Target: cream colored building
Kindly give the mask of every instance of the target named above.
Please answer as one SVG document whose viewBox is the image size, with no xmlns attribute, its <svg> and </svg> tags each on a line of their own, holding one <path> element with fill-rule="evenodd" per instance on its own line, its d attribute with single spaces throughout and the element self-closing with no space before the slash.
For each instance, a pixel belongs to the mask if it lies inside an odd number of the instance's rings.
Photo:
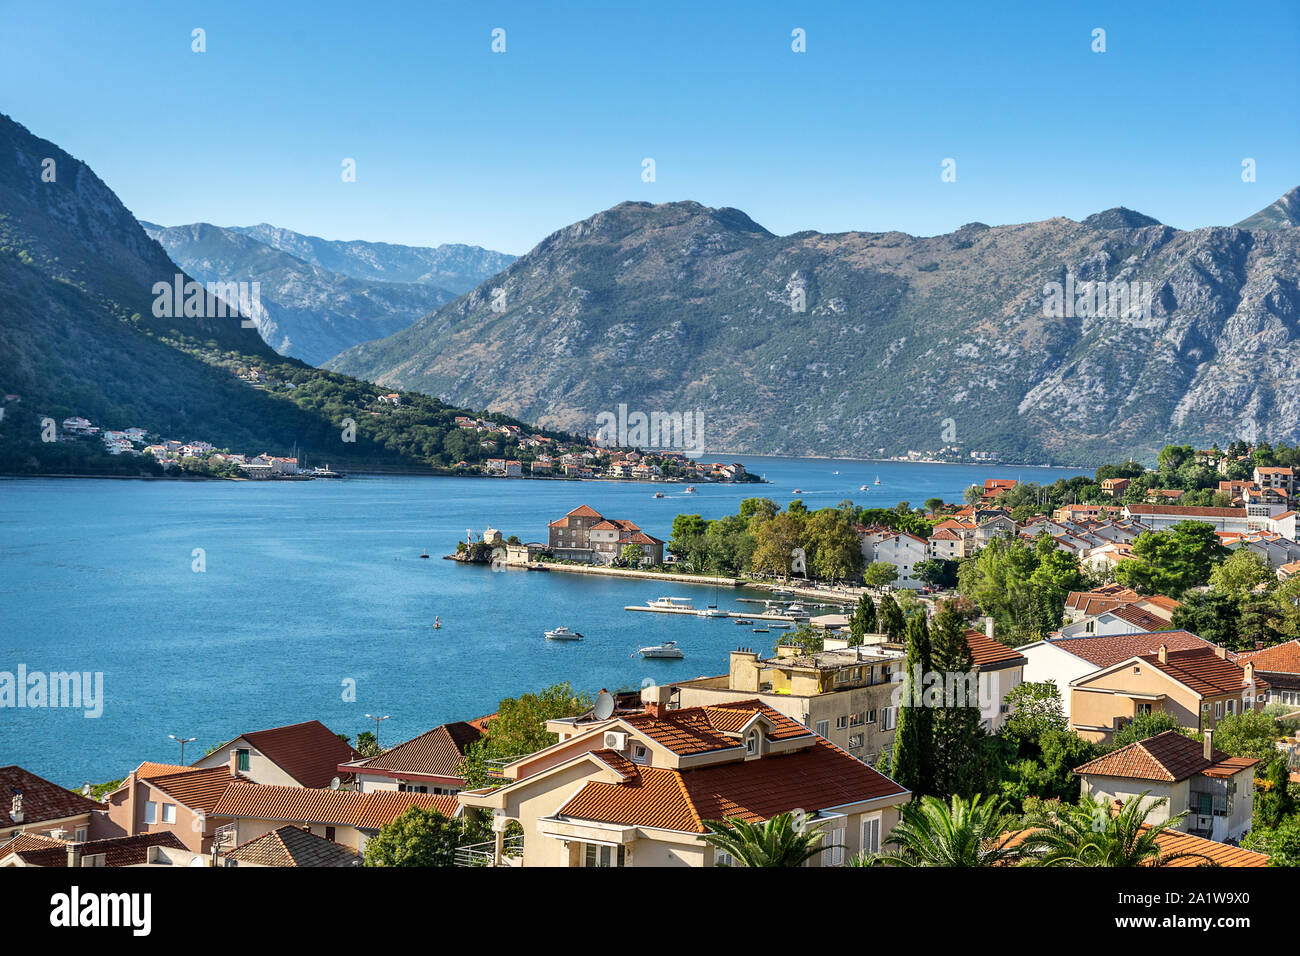
<svg viewBox="0 0 1300 956">
<path fill-rule="evenodd" d="M 516 822 L 523 830 L 522 851 L 513 863 L 525 866 L 713 866 L 730 862 L 703 841 L 704 821 L 739 817 L 756 823 L 798 809 L 825 826 L 827 848 L 810 865 L 842 865 L 861 850 L 877 851 L 911 794 L 899 785 L 755 698 L 709 706 L 668 709 L 669 688 L 653 687 L 644 691 L 645 713 L 569 725 L 570 736 L 505 768 L 505 785 L 457 795 L 467 812 L 490 814 L 497 837 L 493 863 L 511 865 L 504 852 L 505 832 Z"/>
</svg>

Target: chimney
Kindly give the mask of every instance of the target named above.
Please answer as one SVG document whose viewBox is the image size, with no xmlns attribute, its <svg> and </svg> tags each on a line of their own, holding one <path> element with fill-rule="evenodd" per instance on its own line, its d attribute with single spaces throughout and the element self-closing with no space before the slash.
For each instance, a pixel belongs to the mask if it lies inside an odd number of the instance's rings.
<svg viewBox="0 0 1300 956">
<path fill-rule="evenodd" d="M 23 805 L 23 800 L 21 792 L 15 789 L 11 804 L 10 818 L 15 823 L 22 823 L 24 818 Z"/>
<path fill-rule="evenodd" d="M 232 748 L 229 755 L 229 770 L 232 777 L 236 777 L 238 774 L 238 752 L 237 748 Z"/>
<path fill-rule="evenodd" d="M 641 696 L 645 714 L 657 718 L 662 716 L 667 710 L 672 691 L 671 687 L 659 685 L 653 685 L 642 689 Z"/>
<path fill-rule="evenodd" d="M 1158 660 L 1160 664 L 1168 664 L 1168 649 L 1166 644 L 1162 643 L 1158 649 Z"/>
<path fill-rule="evenodd" d="M 70 868 L 78 868 L 82 866 L 82 852 L 83 844 L 76 842 L 69 842 L 67 845 L 67 866 Z"/>
<path fill-rule="evenodd" d="M 1216 656 L 1222 659 L 1226 659 L 1226 655 L 1227 651 L 1226 646 L 1222 645 L 1215 645 L 1215 652 Z"/>
<path fill-rule="evenodd" d="M 1205 729 L 1203 736 L 1203 756 L 1206 761 L 1213 762 L 1213 729 Z"/>
<path fill-rule="evenodd" d="M 992 616 L 986 616 L 983 619 L 986 638 L 994 639 L 994 620 Z"/>
<path fill-rule="evenodd" d="M 1254 666 L 1252 662 L 1248 661 L 1244 664 L 1243 686 L 1250 686 L 1254 684 Z"/>
</svg>

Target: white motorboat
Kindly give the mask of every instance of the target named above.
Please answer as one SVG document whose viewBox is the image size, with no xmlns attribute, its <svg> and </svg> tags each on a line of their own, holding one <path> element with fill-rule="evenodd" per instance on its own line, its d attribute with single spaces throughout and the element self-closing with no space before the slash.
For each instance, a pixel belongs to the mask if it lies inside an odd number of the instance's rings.
<svg viewBox="0 0 1300 956">
<path fill-rule="evenodd" d="M 764 622 L 770 627 L 780 629 L 788 629 L 793 626 L 790 622 L 770 621 Z"/>
<path fill-rule="evenodd" d="M 684 653 L 673 640 L 660 645 L 649 646 L 638 649 L 638 653 L 644 658 L 684 659 Z"/>
<path fill-rule="evenodd" d="M 583 639 L 583 635 L 577 632 L 572 631 L 565 626 L 561 626 L 545 632 L 545 636 L 548 641 L 575 641 Z"/>
<path fill-rule="evenodd" d="M 710 606 L 696 611 L 697 616 L 709 618 L 723 618 L 728 617 L 728 613 L 714 606 Z"/>
<path fill-rule="evenodd" d="M 687 598 L 663 596 L 647 603 L 649 607 L 659 609 L 686 610 L 693 610 L 692 601 Z"/>
<path fill-rule="evenodd" d="M 860 491 L 864 491 L 868 490 L 868 485 L 864 484 L 860 486 Z"/>
<path fill-rule="evenodd" d="M 692 494 L 696 493 L 696 489 L 693 485 L 689 486 L 685 489 L 685 493 Z"/>
</svg>

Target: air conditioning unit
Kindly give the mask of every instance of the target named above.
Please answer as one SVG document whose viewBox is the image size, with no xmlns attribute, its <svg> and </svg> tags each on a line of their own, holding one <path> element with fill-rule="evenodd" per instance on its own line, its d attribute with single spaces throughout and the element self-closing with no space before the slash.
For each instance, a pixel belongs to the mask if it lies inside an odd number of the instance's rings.
<svg viewBox="0 0 1300 956">
<path fill-rule="evenodd" d="M 620 732 L 605 732 L 603 740 L 605 749 L 609 749 L 622 752 L 626 747 L 627 743 L 627 734 Z"/>
</svg>

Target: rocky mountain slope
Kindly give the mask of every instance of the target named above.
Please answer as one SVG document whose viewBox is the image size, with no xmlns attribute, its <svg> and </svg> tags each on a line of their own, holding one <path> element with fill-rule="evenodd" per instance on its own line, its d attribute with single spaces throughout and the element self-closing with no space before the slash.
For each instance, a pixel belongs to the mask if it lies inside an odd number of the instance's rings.
<svg viewBox="0 0 1300 956">
<path fill-rule="evenodd" d="M 499 275 L 387 339 L 357 346 L 327 364 L 348 374 L 575 429 L 595 428 L 596 416 L 626 402 L 630 410 L 703 413 L 707 446 L 747 452 L 871 456 L 951 448 L 998 452 L 1007 460 L 1081 463 L 1130 454 L 1150 454 L 1168 441 L 1203 442 L 1237 436 L 1300 439 L 1300 229 L 1219 227 L 1182 232 L 1127 209 L 1106 210 L 1079 223 L 1065 218 L 993 227 L 974 222 L 948 235 L 921 238 L 897 232 L 773 235 L 739 210 L 681 202 L 656 205 L 626 202 L 554 233 Z M 1114 284 L 1089 307 L 1077 299 L 1087 283 L 1138 283 L 1126 310 Z"/>
<path fill-rule="evenodd" d="M 353 345 L 393 334 L 454 297 L 453 292 L 422 282 L 394 282 L 358 278 L 334 272 L 266 244 L 242 232 L 202 223 L 167 228 L 143 221 L 146 234 L 160 242 L 173 261 L 187 273 L 203 282 L 259 282 L 260 290 L 259 307 L 249 311 L 263 339 L 278 352 L 317 366 Z"/>
</svg>

